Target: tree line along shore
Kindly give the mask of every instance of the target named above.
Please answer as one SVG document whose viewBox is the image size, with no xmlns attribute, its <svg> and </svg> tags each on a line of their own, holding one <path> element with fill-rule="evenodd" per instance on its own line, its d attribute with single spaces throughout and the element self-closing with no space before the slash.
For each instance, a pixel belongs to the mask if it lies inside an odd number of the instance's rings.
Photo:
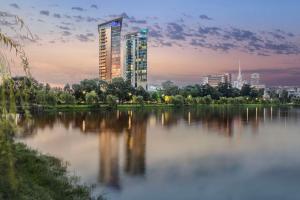
<svg viewBox="0 0 300 200">
<path fill-rule="evenodd" d="M 300 105 L 300 98 L 290 97 L 284 93 L 280 97 L 277 93 L 271 94 L 269 98 L 264 98 L 264 90 L 252 88 L 250 85 L 244 85 L 241 90 L 234 88 L 229 83 L 220 83 L 216 88 L 209 85 L 189 85 L 181 88 L 170 81 L 162 82 L 162 87 L 156 91 L 148 92 L 143 87 L 133 88 L 130 83 L 121 78 L 113 79 L 110 83 L 96 79 L 85 79 L 76 84 L 71 85 L 67 84 L 62 88 L 54 88 L 47 84 L 43 84 L 31 78 L 23 77 L 14 77 L 10 79 L 4 80 L 0 87 L 4 91 L 12 91 L 14 95 L 13 97 L 16 103 L 18 109 L 22 108 L 22 101 L 26 98 L 27 106 L 36 110 L 84 110 L 86 109 L 139 107 L 175 107 L 205 105 L 242 105 L 246 104 L 276 105 L 288 105 L 286 104 L 296 105 Z M 9 98 L 13 98 L 9 95 L 5 95 Z M 11 102 L 8 98 L 5 102 Z"/>
</svg>

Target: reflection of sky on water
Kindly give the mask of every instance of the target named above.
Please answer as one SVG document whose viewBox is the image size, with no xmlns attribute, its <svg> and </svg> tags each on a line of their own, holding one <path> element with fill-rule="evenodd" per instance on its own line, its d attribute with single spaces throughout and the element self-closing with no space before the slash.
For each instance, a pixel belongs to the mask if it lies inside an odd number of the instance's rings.
<svg viewBox="0 0 300 200">
<path fill-rule="evenodd" d="M 108 113 L 78 113 L 60 114 L 35 118 L 35 122 L 30 129 L 34 134 L 28 134 L 20 139 L 31 146 L 45 153 L 49 153 L 70 162 L 70 170 L 80 176 L 84 182 L 97 185 L 96 192 L 105 193 L 108 199 L 128 200 L 141 199 L 145 200 L 160 199 L 269 199 L 300 199 L 298 188 L 300 181 L 300 139 L 299 128 L 300 110 L 296 109 L 260 108 L 230 109 L 210 108 L 179 111 L 165 110 L 135 111 L 131 112 L 123 111 Z"/>
</svg>

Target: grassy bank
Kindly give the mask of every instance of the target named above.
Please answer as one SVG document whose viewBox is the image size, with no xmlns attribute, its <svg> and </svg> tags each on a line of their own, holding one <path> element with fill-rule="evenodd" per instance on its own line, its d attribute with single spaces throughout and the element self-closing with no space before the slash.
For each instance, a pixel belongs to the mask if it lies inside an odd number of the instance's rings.
<svg viewBox="0 0 300 200">
<path fill-rule="evenodd" d="M 87 200 L 91 199 L 90 195 L 91 191 L 90 187 L 81 185 L 80 186 L 78 178 L 70 175 L 67 171 L 67 164 L 59 159 L 51 156 L 41 154 L 36 151 L 29 149 L 26 145 L 15 142 L 13 138 L 16 128 L 13 123 L 2 119 L 0 121 L 0 200 L 60 200 L 62 199 L 67 200 Z"/>
</svg>

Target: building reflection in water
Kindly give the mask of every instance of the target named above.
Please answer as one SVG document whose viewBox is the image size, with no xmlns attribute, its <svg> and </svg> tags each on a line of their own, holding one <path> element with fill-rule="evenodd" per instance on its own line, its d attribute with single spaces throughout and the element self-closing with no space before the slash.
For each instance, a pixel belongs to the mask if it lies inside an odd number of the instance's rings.
<svg viewBox="0 0 300 200">
<path fill-rule="evenodd" d="M 110 187 L 117 189 L 120 189 L 119 170 L 119 135 L 115 133 L 107 131 L 106 131 L 99 133 L 99 148 L 100 152 L 99 175 L 99 181 L 103 184 Z"/>
<path fill-rule="evenodd" d="M 148 116 L 138 113 L 133 114 L 132 110 L 131 112 L 126 113 L 126 112 L 116 112 L 116 118 L 113 123 L 109 122 L 109 123 L 105 120 L 100 123 L 99 144 L 100 157 L 99 166 L 99 182 L 104 185 L 118 190 L 121 189 L 121 184 L 120 159 L 120 153 L 121 139 L 124 135 L 125 146 L 124 153 L 124 171 L 126 175 L 133 176 L 144 176 L 146 168 L 145 164 L 146 150 L 146 138 L 147 122 Z M 113 132 L 113 126 L 117 126 L 117 124 L 123 126 L 121 133 Z M 112 120 L 111 118 L 106 120 Z"/>
<path fill-rule="evenodd" d="M 125 165 L 124 169 L 127 174 L 135 176 L 138 175 L 144 175 L 145 173 L 145 166 L 146 144 L 146 137 L 147 123 L 147 119 L 132 117 L 132 115 L 129 115 L 129 125 L 127 133 L 126 131 L 125 142 Z"/>
</svg>

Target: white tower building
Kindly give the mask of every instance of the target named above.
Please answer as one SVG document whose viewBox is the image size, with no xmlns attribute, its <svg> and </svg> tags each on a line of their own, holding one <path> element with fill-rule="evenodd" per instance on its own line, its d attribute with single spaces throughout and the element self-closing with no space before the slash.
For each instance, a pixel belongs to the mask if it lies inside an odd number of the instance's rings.
<svg viewBox="0 0 300 200">
<path fill-rule="evenodd" d="M 239 72 L 237 78 L 237 79 L 234 83 L 234 87 L 238 89 L 242 89 L 242 88 L 245 83 L 242 77 L 241 67 L 240 60 L 239 63 Z"/>
</svg>

